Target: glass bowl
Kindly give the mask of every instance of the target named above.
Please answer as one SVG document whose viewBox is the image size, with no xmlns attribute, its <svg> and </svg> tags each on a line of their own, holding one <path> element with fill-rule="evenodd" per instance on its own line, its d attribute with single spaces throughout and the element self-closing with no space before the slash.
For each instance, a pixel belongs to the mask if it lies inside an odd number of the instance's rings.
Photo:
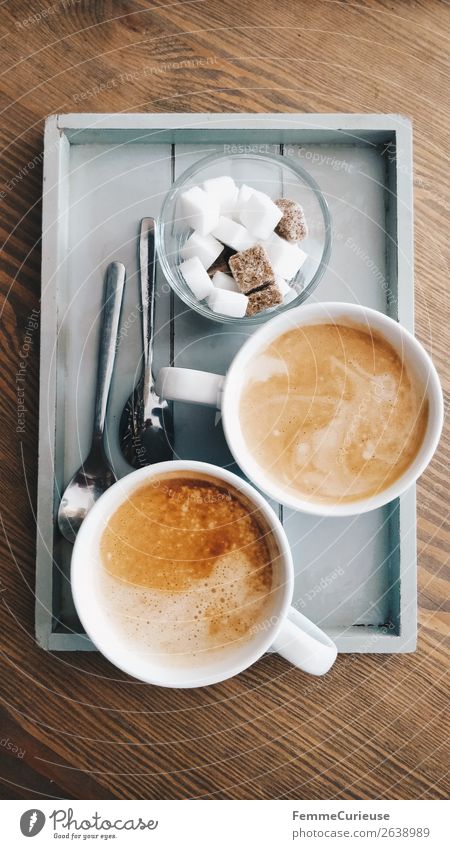
<svg viewBox="0 0 450 849">
<path fill-rule="evenodd" d="M 207 156 L 188 168 L 174 183 L 163 203 L 156 227 L 156 244 L 159 261 L 165 276 L 174 291 L 187 305 L 206 318 L 222 323 L 243 326 L 257 325 L 271 318 L 276 314 L 298 306 L 306 300 L 317 286 L 327 267 L 331 248 L 331 218 L 326 200 L 315 180 L 300 166 L 289 157 L 273 154 L 220 153 Z M 303 207 L 308 228 L 308 236 L 298 244 L 308 257 L 290 285 L 299 293 L 289 303 L 268 309 L 253 316 L 237 318 L 214 313 L 205 302 L 196 300 L 184 280 L 178 267 L 182 260 L 180 251 L 191 231 L 181 217 L 179 200 L 181 193 L 194 186 L 200 186 L 205 179 L 226 175 L 231 176 L 239 187 L 243 183 L 268 194 L 273 200 L 283 197 L 297 201 Z"/>
</svg>

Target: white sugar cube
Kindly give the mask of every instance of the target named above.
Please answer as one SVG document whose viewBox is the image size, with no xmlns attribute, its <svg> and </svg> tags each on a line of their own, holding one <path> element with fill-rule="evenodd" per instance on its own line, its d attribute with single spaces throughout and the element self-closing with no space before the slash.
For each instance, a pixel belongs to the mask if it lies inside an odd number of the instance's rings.
<svg viewBox="0 0 450 849">
<path fill-rule="evenodd" d="M 306 253 L 301 250 L 296 244 L 288 242 L 276 234 L 272 234 L 270 238 L 263 242 L 276 275 L 278 275 L 286 280 L 291 280 L 296 274 L 307 258 Z"/>
<path fill-rule="evenodd" d="M 236 318 L 240 318 L 244 316 L 247 310 L 248 298 L 244 294 L 237 292 L 214 288 L 208 299 L 208 305 L 214 313 Z"/>
<path fill-rule="evenodd" d="M 291 292 L 292 290 L 290 286 L 285 279 L 280 276 L 281 275 L 276 275 L 275 282 L 283 298 Z"/>
<path fill-rule="evenodd" d="M 202 300 L 210 295 L 214 288 L 211 280 L 204 266 L 197 255 L 186 260 L 180 264 L 179 269 L 183 276 L 185 281 L 192 293 L 198 300 Z"/>
<path fill-rule="evenodd" d="M 215 198 L 219 204 L 220 212 L 229 214 L 234 208 L 237 200 L 238 193 L 238 189 L 233 179 L 229 176 L 222 176 L 208 179 L 203 182 L 203 188 L 207 194 Z"/>
<path fill-rule="evenodd" d="M 282 212 L 269 197 L 269 196 L 259 191 L 253 191 L 250 196 L 241 206 L 239 213 L 239 218 L 242 224 L 248 228 L 253 235 L 260 239 L 268 239 L 270 235 L 282 217 Z"/>
<path fill-rule="evenodd" d="M 248 201 L 255 190 L 246 184 L 242 184 L 240 188 L 238 193 L 237 204 L 243 204 Z"/>
<path fill-rule="evenodd" d="M 181 215 L 184 224 L 190 226 L 204 236 L 211 232 L 217 224 L 220 212 L 217 198 L 201 189 L 200 187 L 194 186 L 181 194 L 180 199 Z"/>
<path fill-rule="evenodd" d="M 232 276 L 221 271 L 216 271 L 212 278 L 212 282 L 214 286 L 219 289 L 237 292 L 239 291 L 236 282 Z"/>
<path fill-rule="evenodd" d="M 290 286 L 285 279 L 277 275 L 275 281 L 278 288 L 285 304 L 289 303 L 297 297 L 298 293 L 294 288 Z"/>
<path fill-rule="evenodd" d="M 220 216 L 217 226 L 212 231 L 214 237 L 233 249 L 237 251 L 245 250 L 255 244 L 255 237 L 251 235 L 245 227 L 229 218 L 224 216 Z"/>
<path fill-rule="evenodd" d="M 239 216 L 243 205 L 247 202 L 255 190 L 245 184 L 242 184 L 238 191 L 236 202 L 233 210 L 230 216 L 235 220 L 239 222 L 240 220 Z"/>
<path fill-rule="evenodd" d="M 219 256 L 223 249 L 223 245 L 210 234 L 203 236 L 198 232 L 194 231 L 185 243 L 180 252 L 183 259 L 189 259 L 197 255 L 201 262 L 206 269 L 210 267 Z"/>
</svg>

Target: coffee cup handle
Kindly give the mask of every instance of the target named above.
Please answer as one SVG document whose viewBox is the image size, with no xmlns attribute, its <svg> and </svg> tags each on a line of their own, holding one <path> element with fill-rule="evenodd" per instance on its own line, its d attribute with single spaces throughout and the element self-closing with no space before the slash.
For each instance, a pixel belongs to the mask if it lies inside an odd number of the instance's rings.
<svg viewBox="0 0 450 849">
<path fill-rule="evenodd" d="M 270 650 L 277 653 L 303 671 L 316 676 L 324 675 L 332 666 L 337 656 L 337 647 L 329 637 L 317 626 L 306 617 L 294 608 L 290 607 L 288 613 Z"/>
<path fill-rule="evenodd" d="M 220 409 L 223 385 L 225 380 L 224 376 L 198 370 L 175 367 L 162 367 L 158 374 L 155 385 L 155 390 L 159 397 L 168 400 L 186 402 L 198 405 L 210 406 Z"/>
</svg>

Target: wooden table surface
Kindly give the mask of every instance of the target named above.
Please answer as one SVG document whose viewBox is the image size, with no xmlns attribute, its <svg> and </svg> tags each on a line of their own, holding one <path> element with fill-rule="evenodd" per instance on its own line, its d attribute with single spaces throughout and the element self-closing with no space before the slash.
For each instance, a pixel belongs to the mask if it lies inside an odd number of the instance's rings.
<svg viewBox="0 0 450 849">
<path fill-rule="evenodd" d="M 448 60 L 449 4 L 435 0 L 409 2 L 257 0 L 85 2 L 81 0 L 3 0 L 1 4 L 1 173 L 2 286 L 1 457 L 1 624 L 2 636 L 0 784 L 4 797 L 127 798 L 442 798 L 449 795 L 448 637 L 449 615 L 448 430 L 418 489 L 419 637 L 417 654 L 342 656 L 326 679 L 309 679 L 276 656 L 267 657 L 234 680 L 203 690 L 179 692 L 152 688 L 122 676 L 98 654 L 47 654 L 36 646 L 33 638 L 35 533 L 38 421 L 38 333 L 34 331 L 26 378 L 27 434 L 17 434 L 16 380 L 20 352 L 30 315 L 39 308 L 43 117 L 54 112 L 170 111 L 327 112 L 399 112 L 413 117 L 415 135 L 416 333 L 435 360 L 447 397 L 450 383 L 448 266 L 450 113 L 448 103 Z"/>
</svg>

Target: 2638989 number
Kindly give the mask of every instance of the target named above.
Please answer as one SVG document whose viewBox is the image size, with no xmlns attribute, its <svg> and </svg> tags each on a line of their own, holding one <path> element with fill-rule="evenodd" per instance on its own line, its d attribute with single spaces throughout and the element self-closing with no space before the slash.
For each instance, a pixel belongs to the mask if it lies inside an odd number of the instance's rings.
<svg viewBox="0 0 450 849">
<path fill-rule="evenodd" d="M 393 838 L 400 837 L 412 838 L 417 837 L 424 837 L 426 838 L 430 836 L 430 829 L 427 827 L 398 827 L 394 828 L 380 828 L 380 837 L 384 838 L 389 837 Z"/>
</svg>

